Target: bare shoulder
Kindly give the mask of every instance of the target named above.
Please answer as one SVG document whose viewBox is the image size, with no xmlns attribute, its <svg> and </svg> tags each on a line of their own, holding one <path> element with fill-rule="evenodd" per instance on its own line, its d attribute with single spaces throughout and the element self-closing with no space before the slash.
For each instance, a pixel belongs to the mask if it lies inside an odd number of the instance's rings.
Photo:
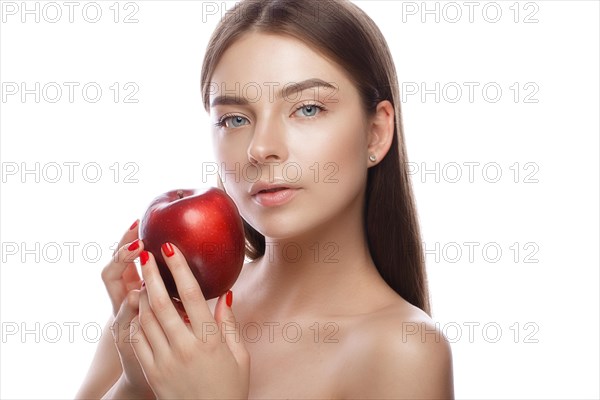
<svg viewBox="0 0 600 400">
<path fill-rule="evenodd" d="M 398 302 L 378 311 L 361 317 L 356 326 L 345 338 L 349 347 L 345 361 L 346 370 L 341 378 L 345 383 L 344 398 L 377 398 L 446 399 L 454 397 L 453 390 L 452 357 L 450 345 L 438 327 L 428 315 L 399 297 Z"/>
</svg>

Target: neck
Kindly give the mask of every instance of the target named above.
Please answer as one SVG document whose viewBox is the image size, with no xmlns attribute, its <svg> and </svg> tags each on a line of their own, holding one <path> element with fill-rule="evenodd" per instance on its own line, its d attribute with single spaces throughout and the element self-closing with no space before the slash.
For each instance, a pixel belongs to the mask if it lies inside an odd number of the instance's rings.
<svg viewBox="0 0 600 400">
<path fill-rule="evenodd" d="M 378 284 L 384 283 L 371 258 L 362 221 L 362 208 L 356 207 L 354 215 L 347 214 L 344 218 L 337 218 L 335 223 L 325 224 L 314 231 L 307 232 L 301 236 L 285 239 L 265 238 L 266 248 L 264 256 L 258 259 L 254 266 L 249 266 L 254 272 L 253 296 L 260 299 L 262 310 L 269 315 L 293 316 L 322 313 L 344 314 L 349 307 L 360 307 L 361 296 L 366 295 L 368 289 L 381 288 Z"/>
</svg>

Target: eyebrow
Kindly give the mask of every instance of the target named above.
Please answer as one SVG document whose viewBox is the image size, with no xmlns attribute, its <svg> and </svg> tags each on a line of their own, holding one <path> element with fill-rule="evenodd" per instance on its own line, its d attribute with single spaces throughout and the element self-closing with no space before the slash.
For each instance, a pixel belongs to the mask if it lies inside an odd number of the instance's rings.
<svg viewBox="0 0 600 400">
<path fill-rule="evenodd" d="M 337 90 L 338 88 L 332 84 L 324 81 L 318 78 L 312 78 L 296 83 L 289 83 L 277 92 L 276 98 L 287 98 L 299 92 L 316 87 L 323 87 L 329 89 Z M 247 105 L 251 103 L 246 98 L 236 95 L 233 96 L 228 94 L 215 97 L 211 104 L 211 107 L 222 105 Z"/>
</svg>

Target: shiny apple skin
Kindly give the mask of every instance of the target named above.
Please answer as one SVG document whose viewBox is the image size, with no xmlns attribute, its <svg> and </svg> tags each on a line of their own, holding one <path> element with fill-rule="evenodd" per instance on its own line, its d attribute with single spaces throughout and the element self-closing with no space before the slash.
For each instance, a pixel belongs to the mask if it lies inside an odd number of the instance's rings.
<svg viewBox="0 0 600 400">
<path fill-rule="evenodd" d="M 154 255 L 167 290 L 171 296 L 179 298 L 177 287 L 162 255 L 161 245 L 168 241 L 180 249 L 199 284 L 206 299 L 212 299 L 228 291 L 237 280 L 244 262 L 245 239 L 242 220 L 234 202 L 225 192 L 218 188 L 173 190 L 156 197 L 151 203 L 141 221 L 140 228 L 140 237 L 144 244 L 145 249 Z"/>
</svg>

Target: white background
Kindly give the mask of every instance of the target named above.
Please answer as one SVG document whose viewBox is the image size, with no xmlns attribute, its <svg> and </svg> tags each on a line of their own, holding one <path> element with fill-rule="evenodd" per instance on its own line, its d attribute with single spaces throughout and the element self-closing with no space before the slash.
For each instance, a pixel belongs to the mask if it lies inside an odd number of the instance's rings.
<svg viewBox="0 0 600 400">
<path fill-rule="evenodd" d="M 453 343 L 456 398 L 598 398 L 598 307 L 599 3 L 594 1 L 478 2 L 469 21 L 469 8 L 464 3 L 359 1 L 387 37 L 406 96 L 402 104 L 406 139 L 423 235 L 435 318 Z M 69 398 L 75 394 L 93 355 L 98 326 L 103 326 L 111 310 L 99 273 L 112 253 L 111 247 L 158 193 L 181 187 L 198 187 L 215 182 L 201 173 L 202 164 L 213 160 L 207 119 L 201 103 L 199 78 L 204 48 L 220 16 L 202 12 L 231 6 L 222 2 L 176 1 L 97 2 L 103 13 L 97 23 L 86 22 L 81 12 L 88 2 L 79 2 L 69 23 L 68 8 L 58 1 L 63 18 L 52 24 L 57 8 L 42 2 L 26 2 L 30 10 L 38 3 L 41 18 L 37 24 L 33 13 L 21 21 L 22 3 L 4 1 L 0 33 L 2 97 L 0 120 L 2 174 L 1 207 L 1 398 Z M 84 99 L 81 88 L 88 83 L 98 83 L 103 93 L 95 104 Z M 31 90 L 40 81 L 40 102 L 35 103 L 35 95 L 7 94 L 23 82 Z M 49 82 L 62 86 L 62 98 L 55 103 L 49 102 L 56 94 Z M 72 104 L 64 82 L 78 82 Z M 421 99 L 421 88 L 432 90 L 439 82 L 438 102 L 433 91 Z M 137 86 L 136 103 L 123 102 Z M 40 173 L 23 174 L 23 168 L 34 169 L 38 162 Z M 95 17 L 93 5 L 86 8 L 88 20 Z M 465 82 L 474 82 L 473 102 Z M 440 175 L 421 173 L 437 166 Z M 424 6 L 439 13 L 422 15 Z M 128 14 L 138 23 L 123 23 Z M 54 184 L 58 166 L 63 176 Z M 68 165 L 75 165 L 71 183 Z M 463 96 L 455 102 L 457 85 Z M 115 81 L 121 90 L 115 101 Z M 92 184 L 99 169 L 103 175 Z"/>
</svg>

